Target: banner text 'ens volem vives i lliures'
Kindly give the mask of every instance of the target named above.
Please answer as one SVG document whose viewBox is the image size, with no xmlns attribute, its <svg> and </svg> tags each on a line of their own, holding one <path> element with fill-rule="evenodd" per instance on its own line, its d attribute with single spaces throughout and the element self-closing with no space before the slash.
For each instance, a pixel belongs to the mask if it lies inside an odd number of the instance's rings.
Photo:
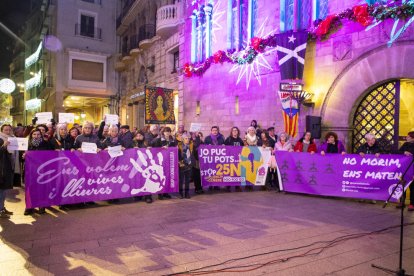
<svg viewBox="0 0 414 276">
<path fill-rule="evenodd" d="M 25 162 L 26 208 L 41 207 L 113 199 L 150 194 L 178 192 L 178 153 L 177 148 L 152 148 L 150 149 L 129 149 L 124 151 L 122 156 L 111 158 L 106 150 L 95 154 L 65 151 L 26 151 Z"/>
</svg>

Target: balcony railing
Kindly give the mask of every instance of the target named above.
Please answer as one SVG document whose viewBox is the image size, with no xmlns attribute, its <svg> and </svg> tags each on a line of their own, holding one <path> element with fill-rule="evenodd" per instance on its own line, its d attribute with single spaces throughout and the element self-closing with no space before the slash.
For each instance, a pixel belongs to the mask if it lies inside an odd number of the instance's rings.
<svg viewBox="0 0 414 276">
<path fill-rule="evenodd" d="M 153 24 L 146 24 L 139 27 L 138 45 L 141 41 L 143 41 L 144 40 L 153 38 L 155 35 L 155 25 Z"/>
<path fill-rule="evenodd" d="M 180 2 L 176 4 L 171 5 L 167 5 L 160 7 L 157 11 L 157 32 L 161 32 L 161 35 L 168 34 L 170 30 L 174 29 L 177 25 L 181 16 L 181 9 Z"/>
<path fill-rule="evenodd" d="M 117 18 L 116 23 L 116 28 L 118 28 L 121 24 L 124 17 L 128 12 L 131 7 L 135 1 L 136 0 L 127 0 L 124 5 L 120 14 Z"/>
<path fill-rule="evenodd" d="M 87 37 L 95 39 L 102 39 L 102 33 L 101 28 L 92 28 L 88 26 L 84 26 L 80 24 L 76 23 L 78 24 L 75 24 L 75 35 L 80 36 Z"/>
</svg>

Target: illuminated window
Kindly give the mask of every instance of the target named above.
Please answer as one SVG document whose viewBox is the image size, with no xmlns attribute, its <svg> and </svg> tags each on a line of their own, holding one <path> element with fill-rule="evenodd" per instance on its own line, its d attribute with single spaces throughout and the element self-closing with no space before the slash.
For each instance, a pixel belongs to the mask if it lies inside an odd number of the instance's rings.
<svg viewBox="0 0 414 276">
<path fill-rule="evenodd" d="M 312 22 L 318 19 L 324 19 L 328 15 L 329 11 L 329 6 L 328 0 L 304 0 L 300 1 L 288 0 L 280 0 L 280 31 L 282 32 L 291 30 L 295 30 L 308 29 L 312 26 Z"/>
<path fill-rule="evenodd" d="M 258 6 L 257 0 L 228 0 L 227 19 L 227 31 L 228 35 L 227 40 L 227 49 L 234 49 L 238 50 L 246 46 L 255 34 L 257 28 L 256 21 L 257 16 Z"/>
<path fill-rule="evenodd" d="M 235 99 L 235 114 L 239 114 L 239 96 L 236 96 Z"/>
</svg>

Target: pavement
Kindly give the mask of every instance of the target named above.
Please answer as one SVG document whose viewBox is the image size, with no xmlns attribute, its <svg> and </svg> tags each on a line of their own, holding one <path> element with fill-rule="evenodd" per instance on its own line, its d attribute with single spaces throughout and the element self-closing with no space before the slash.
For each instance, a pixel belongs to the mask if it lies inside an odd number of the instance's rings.
<svg viewBox="0 0 414 276">
<path fill-rule="evenodd" d="M 15 213 L 10 220 L 0 219 L 0 275 L 163 275 L 191 271 L 190 275 L 301 275 L 389 275 L 382 271 L 371 267 L 372 263 L 392 269 L 398 269 L 399 228 L 395 227 L 384 231 L 379 230 L 399 225 L 399 211 L 393 205 L 383 209 L 381 204 L 362 203 L 352 199 L 340 199 L 260 191 L 236 193 L 217 192 L 194 196 L 190 199 L 155 200 L 152 204 L 123 200 L 118 204 L 99 203 L 93 207 L 62 211 L 57 208 L 51 208 L 43 215 L 24 216 L 24 190 L 15 189 L 8 194 L 6 207 Z M 403 266 L 408 274 L 414 274 L 414 224 L 404 228 Z M 405 220 L 409 223 L 414 223 L 414 212 L 406 212 Z"/>
</svg>

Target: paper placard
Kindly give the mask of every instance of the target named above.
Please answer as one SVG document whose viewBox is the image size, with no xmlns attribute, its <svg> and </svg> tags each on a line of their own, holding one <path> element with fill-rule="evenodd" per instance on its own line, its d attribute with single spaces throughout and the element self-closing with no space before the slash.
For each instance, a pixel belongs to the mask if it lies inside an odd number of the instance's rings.
<svg viewBox="0 0 414 276">
<path fill-rule="evenodd" d="M 59 113 L 59 123 L 68 123 L 73 124 L 74 122 L 74 117 L 75 117 L 74 113 Z"/>
<path fill-rule="evenodd" d="M 53 117 L 53 116 L 52 112 L 39 112 L 41 113 L 36 113 L 37 121 L 36 123 L 39 124 L 45 124 L 50 123 L 50 122 Z"/>
<path fill-rule="evenodd" d="M 119 121 L 119 116 L 114 114 L 105 114 L 105 124 L 108 125 L 117 125 Z"/>
<path fill-rule="evenodd" d="M 197 132 L 201 130 L 201 123 L 191 123 L 190 128 L 190 130 L 188 131 L 193 132 Z"/>
<path fill-rule="evenodd" d="M 10 143 L 7 147 L 8 151 L 12 151 L 14 150 L 21 151 L 27 151 L 28 149 L 28 138 L 9 137 L 8 140 Z"/>
<path fill-rule="evenodd" d="M 91 153 L 96 154 L 97 152 L 97 145 L 95 143 L 83 142 L 81 148 L 83 153 Z"/>
<path fill-rule="evenodd" d="M 108 147 L 108 152 L 111 158 L 115 158 L 116 157 L 121 156 L 123 155 L 122 146 L 120 145 L 112 147 Z"/>
</svg>

